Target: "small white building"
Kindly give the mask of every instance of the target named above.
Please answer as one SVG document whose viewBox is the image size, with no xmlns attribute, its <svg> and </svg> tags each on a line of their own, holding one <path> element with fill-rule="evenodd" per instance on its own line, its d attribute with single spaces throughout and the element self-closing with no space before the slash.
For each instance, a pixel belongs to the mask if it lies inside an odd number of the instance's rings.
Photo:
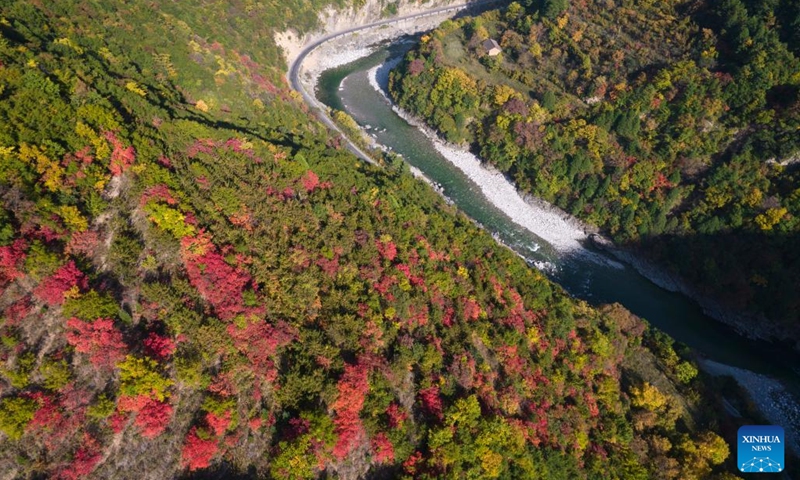
<svg viewBox="0 0 800 480">
<path fill-rule="evenodd" d="M 482 46 L 486 52 L 490 56 L 494 56 L 499 55 L 502 51 L 501 46 L 493 39 L 488 39 L 482 42 Z"/>
</svg>

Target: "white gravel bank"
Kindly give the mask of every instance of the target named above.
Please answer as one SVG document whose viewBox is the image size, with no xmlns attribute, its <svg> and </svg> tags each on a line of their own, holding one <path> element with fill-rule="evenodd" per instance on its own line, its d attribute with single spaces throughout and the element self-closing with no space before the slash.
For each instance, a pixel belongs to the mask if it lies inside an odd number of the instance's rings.
<svg viewBox="0 0 800 480">
<path fill-rule="evenodd" d="M 800 407 L 795 399 L 780 382 L 767 376 L 743 369 L 704 359 L 699 362 L 702 369 L 713 376 L 732 376 L 740 386 L 748 392 L 750 399 L 770 424 L 782 426 L 788 434 L 786 438 L 787 444 L 794 452 L 800 454 L 800 439 L 794 438 L 793 432 L 800 431 Z"/>
</svg>

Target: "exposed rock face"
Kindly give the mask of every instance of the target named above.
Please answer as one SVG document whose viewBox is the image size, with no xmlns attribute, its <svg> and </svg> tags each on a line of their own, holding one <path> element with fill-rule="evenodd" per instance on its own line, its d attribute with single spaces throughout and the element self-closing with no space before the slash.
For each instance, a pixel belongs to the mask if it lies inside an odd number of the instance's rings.
<svg viewBox="0 0 800 480">
<path fill-rule="evenodd" d="M 465 0 L 431 0 L 427 1 L 411 0 L 399 0 L 395 2 L 390 2 L 386 0 L 366 0 L 362 6 L 353 6 L 340 10 L 330 7 L 326 8 L 319 14 L 320 28 L 316 30 L 303 35 L 292 29 L 275 34 L 275 41 L 283 50 L 287 63 L 291 65 L 303 48 L 311 44 L 317 39 L 332 33 L 346 30 L 356 27 L 373 23 L 393 17 L 401 17 L 442 7 L 467 3 Z M 396 5 L 395 12 L 391 16 L 387 15 L 391 10 L 387 7 L 391 4 Z M 432 28 L 442 21 L 438 20 L 427 28 Z"/>
</svg>

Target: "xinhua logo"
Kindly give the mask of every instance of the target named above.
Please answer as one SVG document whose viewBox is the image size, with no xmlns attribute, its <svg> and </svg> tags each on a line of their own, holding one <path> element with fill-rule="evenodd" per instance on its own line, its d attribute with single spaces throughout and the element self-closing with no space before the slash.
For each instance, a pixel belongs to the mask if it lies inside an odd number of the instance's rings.
<svg viewBox="0 0 800 480">
<path fill-rule="evenodd" d="M 741 426 L 738 431 L 738 467 L 741 472 L 750 473 L 776 473 L 784 471 L 784 429 L 779 426 Z"/>
</svg>

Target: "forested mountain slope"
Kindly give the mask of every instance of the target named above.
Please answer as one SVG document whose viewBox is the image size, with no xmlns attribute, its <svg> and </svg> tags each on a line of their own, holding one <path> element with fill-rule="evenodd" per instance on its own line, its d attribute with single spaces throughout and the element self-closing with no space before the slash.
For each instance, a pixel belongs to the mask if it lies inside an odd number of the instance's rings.
<svg viewBox="0 0 800 480">
<path fill-rule="evenodd" d="M 425 119 L 452 142 L 466 143 L 492 165 L 509 175 L 521 189 L 545 199 L 600 227 L 618 242 L 659 261 L 664 267 L 690 281 L 696 291 L 722 301 L 734 314 L 729 317 L 744 332 L 789 340 L 797 346 L 800 339 L 800 259 L 797 248 L 800 225 L 800 42 L 800 3 L 795 0 L 748 0 L 655 2 L 627 0 L 587 1 L 514 2 L 508 8 L 445 24 L 424 39 L 393 75 L 392 91 L 400 106 Z M 504 52 L 490 57 L 481 42 L 496 38 Z"/>
<path fill-rule="evenodd" d="M 669 341 L 616 305 L 596 310 L 573 299 L 444 203 L 438 195 L 403 171 L 375 169 L 357 160 L 308 115 L 279 78 L 284 66 L 271 39 L 272 28 L 312 24 L 316 5 L 307 3 L 62 1 L 38 2 L 0 2 L 0 470 L 5 478 L 171 478 L 203 472 L 259 478 L 399 478 L 706 478 L 726 459 L 729 449 L 720 436 L 719 401 L 699 382 L 694 366 L 677 355 Z"/>
</svg>

